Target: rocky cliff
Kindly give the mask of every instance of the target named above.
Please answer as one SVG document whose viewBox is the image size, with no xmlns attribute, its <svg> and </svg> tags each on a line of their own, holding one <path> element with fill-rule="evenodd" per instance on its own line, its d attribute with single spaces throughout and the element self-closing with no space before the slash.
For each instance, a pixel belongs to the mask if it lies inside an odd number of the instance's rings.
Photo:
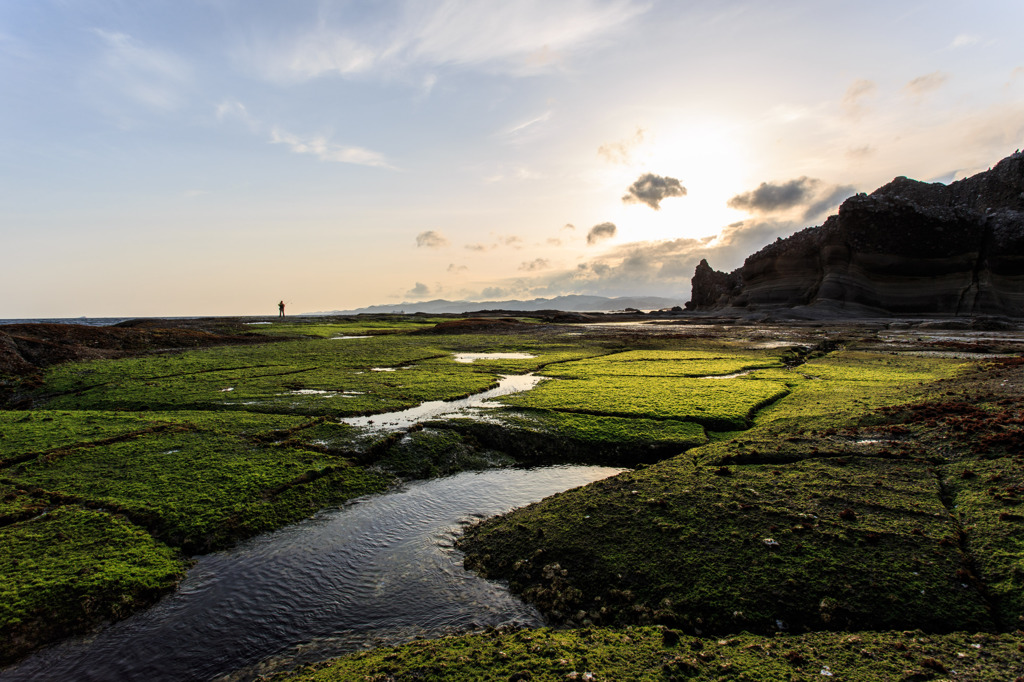
<svg viewBox="0 0 1024 682">
<path fill-rule="evenodd" d="M 691 311 L 730 308 L 764 309 L 806 306 L 863 313 L 898 314 L 1003 315 L 1024 318 L 1024 153 L 1017 152 L 986 172 L 950 184 L 926 183 L 899 177 L 869 195 L 859 194 L 844 201 L 838 213 L 819 227 L 808 228 L 767 246 L 746 259 L 742 267 L 730 273 L 714 271 L 705 260 L 698 266 L 692 284 Z"/>
</svg>

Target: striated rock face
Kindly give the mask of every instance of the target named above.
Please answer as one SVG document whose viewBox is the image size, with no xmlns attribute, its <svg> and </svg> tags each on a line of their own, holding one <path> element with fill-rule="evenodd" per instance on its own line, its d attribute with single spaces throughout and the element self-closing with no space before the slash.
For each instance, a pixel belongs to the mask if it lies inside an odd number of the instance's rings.
<svg viewBox="0 0 1024 682">
<path fill-rule="evenodd" d="M 822 226 L 805 229 L 785 239 L 781 239 L 748 257 L 741 268 L 731 273 L 715 272 L 704 260 L 696 269 L 689 309 L 712 310 L 725 307 L 760 308 L 815 306 L 890 314 L 1005 315 L 1024 318 L 1024 153 L 1017 152 L 988 171 L 948 185 L 897 178 L 869 195 L 852 196 Z"/>
</svg>

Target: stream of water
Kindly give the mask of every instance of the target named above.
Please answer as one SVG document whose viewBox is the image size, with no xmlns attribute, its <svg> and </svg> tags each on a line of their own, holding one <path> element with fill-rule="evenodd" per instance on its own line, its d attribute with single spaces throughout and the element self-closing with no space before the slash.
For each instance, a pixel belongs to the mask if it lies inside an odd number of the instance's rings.
<svg viewBox="0 0 1024 682">
<path fill-rule="evenodd" d="M 552 494 L 614 475 L 622 469 L 593 466 L 553 466 L 528 469 L 495 469 L 412 483 L 395 492 L 365 498 L 344 508 L 323 512 L 308 520 L 244 542 L 232 550 L 201 556 L 177 590 L 152 608 L 106 628 L 91 638 L 74 640 L 44 650 L 0 673 L 3 682 L 38 680 L 115 681 L 248 680 L 266 672 L 324 659 L 362 648 L 512 623 L 538 627 L 544 621 L 537 611 L 511 595 L 503 585 L 482 579 L 462 569 L 462 556 L 451 544 L 462 525 L 534 502 Z"/>
<path fill-rule="evenodd" d="M 528 390 L 547 378 L 530 373 L 521 375 L 502 375 L 497 387 L 459 399 L 447 401 L 429 401 L 412 408 L 395 412 L 359 417 L 343 418 L 341 422 L 364 428 L 389 431 L 405 431 L 418 422 L 454 416 L 471 416 L 479 418 L 481 414 L 480 410 L 490 407 L 500 407 L 499 403 L 487 402 L 494 398 Z"/>
</svg>

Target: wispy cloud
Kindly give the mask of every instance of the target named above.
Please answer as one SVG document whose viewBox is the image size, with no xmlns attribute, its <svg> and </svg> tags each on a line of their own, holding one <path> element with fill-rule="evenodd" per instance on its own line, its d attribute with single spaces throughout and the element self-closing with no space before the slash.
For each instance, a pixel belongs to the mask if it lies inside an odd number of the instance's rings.
<svg viewBox="0 0 1024 682">
<path fill-rule="evenodd" d="M 972 34 L 959 34 L 951 41 L 950 46 L 952 48 L 958 48 L 967 47 L 979 43 L 981 40 L 980 36 Z"/>
<path fill-rule="evenodd" d="M 324 136 L 316 136 L 303 137 L 275 127 L 270 134 L 270 142 L 276 144 L 284 144 L 293 152 L 299 154 L 311 154 L 324 161 L 328 161 L 385 168 L 395 170 L 383 154 L 361 147 L 340 145 L 331 141 Z"/>
<path fill-rule="evenodd" d="M 948 75 L 938 71 L 914 78 L 904 86 L 904 90 L 913 96 L 920 97 L 941 88 L 949 79 Z"/>
<path fill-rule="evenodd" d="M 869 80 L 863 79 L 857 79 L 848 87 L 841 101 L 841 105 L 846 113 L 851 116 L 858 117 L 864 112 L 866 100 L 877 93 L 877 87 L 875 83 Z"/>
<path fill-rule="evenodd" d="M 521 123 L 515 125 L 502 133 L 508 136 L 514 136 L 540 123 L 550 120 L 553 114 L 550 110 L 538 116 Z"/>
<path fill-rule="evenodd" d="M 86 78 L 86 88 L 101 91 L 96 94 L 102 97 L 115 93 L 152 109 L 161 110 L 174 110 L 184 103 L 184 88 L 191 82 L 192 70 L 186 61 L 172 52 L 148 45 L 124 33 L 94 28 L 93 32 L 102 42 L 102 50 L 98 61 Z"/>
<path fill-rule="evenodd" d="M 557 67 L 563 56 L 596 44 L 648 9 L 648 5 L 629 0 L 574 0 L 570 2 L 552 3 L 541 0 L 508 0 L 499 4 L 470 0 L 445 0 L 437 3 L 380 3 L 372 6 L 374 14 L 358 17 L 321 13 L 307 26 L 286 37 L 254 41 L 239 50 L 242 58 L 271 80 L 304 80 L 330 74 L 352 76 L 373 71 L 392 72 L 409 69 L 448 66 L 518 75 L 538 74 Z"/>
<path fill-rule="evenodd" d="M 611 163 L 626 165 L 632 162 L 635 150 L 643 143 L 646 132 L 643 128 L 638 127 L 632 137 L 623 140 L 602 145 L 598 148 L 598 155 Z"/>
<path fill-rule="evenodd" d="M 225 123 L 233 121 L 240 122 L 250 133 L 266 136 L 269 143 L 286 145 L 293 153 L 312 155 L 323 161 L 343 163 L 391 169 L 396 169 L 383 154 L 363 147 L 338 144 L 324 135 L 301 136 L 277 126 L 267 126 L 242 103 L 236 100 L 225 99 L 215 107 L 214 113 L 218 121 Z"/>
</svg>

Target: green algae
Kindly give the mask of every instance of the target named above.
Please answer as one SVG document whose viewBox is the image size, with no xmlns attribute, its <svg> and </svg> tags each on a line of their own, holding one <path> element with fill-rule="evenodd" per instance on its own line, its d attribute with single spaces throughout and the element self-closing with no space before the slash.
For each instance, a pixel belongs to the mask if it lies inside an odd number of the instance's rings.
<svg viewBox="0 0 1024 682">
<path fill-rule="evenodd" d="M 750 682 L 836 679 L 866 682 L 900 680 L 907 682 L 940 679 L 1011 680 L 1024 673 L 1021 656 L 1024 640 L 1020 636 L 959 633 L 932 636 L 918 631 L 828 633 L 767 637 L 743 633 L 723 639 L 706 639 L 688 636 L 664 628 L 640 627 L 613 629 L 595 627 L 572 630 L 546 629 L 491 632 L 429 640 L 348 655 L 330 663 L 315 665 L 273 678 L 309 682 L 409 680 L 531 680 L 535 681 L 576 680 L 608 681 L 731 680 Z"/>
<path fill-rule="evenodd" d="M 746 466 L 727 469 L 695 466 L 685 456 L 553 497 L 472 529 L 461 543 L 470 564 L 490 577 L 500 578 L 555 619 L 580 624 L 663 623 L 697 632 L 776 631 L 783 627 L 795 630 L 920 627 L 937 630 L 959 627 L 992 627 L 981 593 L 959 576 L 966 562 L 955 541 L 957 531 L 937 494 L 937 481 L 926 465 L 878 460 L 850 462 L 804 461 L 784 467 Z"/>
<path fill-rule="evenodd" d="M 505 397 L 501 401 L 514 407 L 568 411 L 608 416 L 687 420 L 718 430 L 745 428 L 757 409 L 786 395 L 790 389 L 783 383 L 771 381 L 744 381 L 740 379 L 721 380 L 704 378 L 601 376 L 588 379 L 568 379 L 546 382 L 528 393 Z"/>
<path fill-rule="evenodd" d="M 733 374 L 749 370 L 783 366 L 780 359 L 766 354 L 755 355 L 742 353 L 705 350 L 663 350 L 625 351 L 604 356 L 560 365 L 547 370 L 548 375 L 575 378 L 587 378 L 599 376 L 631 376 L 654 377 L 659 376 L 682 377 L 698 377 Z"/>
<path fill-rule="evenodd" d="M 500 419 L 511 426 L 591 445 L 607 445 L 638 448 L 669 447 L 682 451 L 708 442 L 704 430 L 699 424 L 673 419 L 655 420 L 651 419 L 608 417 L 547 410 L 534 410 L 503 415 Z"/>
<path fill-rule="evenodd" d="M 162 541 L 187 551 L 200 551 L 293 521 L 328 505 L 385 488 L 397 477 L 422 478 L 475 468 L 550 459 L 554 453 L 570 461 L 600 461 L 611 452 L 621 461 L 670 460 L 562 495 L 474 529 L 465 543 L 470 564 L 510 585 L 558 620 L 587 627 L 559 635 L 567 643 L 608 635 L 606 679 L 645 679 L 645 663 L 632 657 L 637 644 L 592 624 L 664 623 L 689 633 L 865 628 L 992 629 L 1011 627 L 1021 619 L 1022 534 L 1015 502 L 1023 492 L 1014 433 L 986 431 L 991 446 L 980 459 L 970 441 L 926 449 L 906 443 L 915 431 L 875 412 L 925 396 L 935 383 L 963 377 L 964 362 L 842 350 L 791 368 L 799 354 L 783 351 L 760 352 L 702 339 L 645 339 L 639 349 L 618 341 L 513 335 L 407 335 L 377 326 L 371 339 L 333 340 L 332 335 L 357 335 L 347 323 L 274 325 L 263 334 L 303 334 L 309 339 L 52 367 L 30 397 L 47 410 L 0 413 L 0 532 L 19 533 L 39 515 L 100 506 L 160 548 Z M 495 410 L 501 424 L 449 419 L 403 437 L 364 433 L 333 418 L 401 409 L 428 400 L 455 398 L 490 387 L 500 374 L 539 371 L 558 378 L 505 401 L 518 409 Z M 753 680 L 816 674 L 818 650 L 842 660 L 838 639 L 760 638 L 742 634 L 764 658 L 722 660 L 716 667 L 677 653 L 652 663 L 650 679 L 742 674 Z M 488 679 L 546 667 L 506 669 L 496 662 L 460 668 L 450 655 L 471 637 L 426 644 L 433 658 L 403 669 L 404 650 L 367 675 L 394 673 L 430 678 L 448 662 L 466 679 Z M 117 617 L 146 600 L 113 577 L 101 601 L 124 605 L 101 617 Z M 847 679 L 888 679 L 890 656 L 874 653 L 845 674 Z M 452 352 L 529 352 L 536 357 L 455 363 Z M 924 677 L 939 669 L 920 663 L 954 651 L 902 657 L 903 670 Z M 59 633 L 37 633 L 37 642 L 88 626 L 87 620 L 58 613 Z M 878 638 L 873 653 L 901 639 L 894 633 L 861 633 L 857 637 Z M 784 640 L 798 653 L 782 662 L 770 642 Z M 62 589 L 45 582 L 42 601 L 58 599 Z M 12 572 L 14 587 L 32 584 L 29 573 Z M 47 556 L 56 574 L 72 570 Z M 731 379 L 698 377 L 742 373 Z"/>
<path fill-rule="evenodd" d="M 449 475 L 468 470 L 479 470 L 500 466 L 512 466 L 516 461 L 504 453 L 482 447 L 471 438 L 452 430 L 424 429 L 408 434 L 388 449 L 386 453 L 375 462 L 375 466 L 404 479 L 423 479 Z"/>
<path fill-rule="evenodd" d="M 387 480 L 366 473 L 338 455 L 250 440 L 241 433 L 205 430 L 192 424 L 187 430 L 151 433 L 146 438 L 112 443 L 104 447 L 71 449 L 54 457 L 41 457 L 8 469 L 5 476 L 20 487 L 41 490 L 47 494 L 113 508 L 129 515 L 169 542 L 195 550 L 221 546 L 238 534 L 240 524 L 252 532 L 273 526 L 262 519 L 267 516 L 280 520 L 281 513 L 272 511 L 274 493 L 330 475 L 339 492 L 320 501 L 322 506 L 351 496 L 384 489 Z M 310 510 L 297 510 L 297 514 L 283 514 L 289 521 L 307 515 Z"/>
<path fill-rule="evenodd" d="M 940 359 L 895 357 L 882 354 L 839 352 L 791 370 L 769 369 L 775 378 L 788 371 L 788 395 L 758 412 L 751 430 L 731 434 L 656 465 L 557 496 L 471 529 L 462 543 L 469 565 L 490 576 L 508 580 L 511 587 L 558 621 L 580 624 L 668 623 L 697 633 L 748 630 L 924 627 L 939 632 L 957 627 L 994 628 L 989 594 L 972 573 L 975 559 L 963 541 L 963 524 L 950 513 L 937 453 L 926 459 L 892 441 L 836 432 L 836 427 L 855 427 L 874 409 L 915 398 L 931 382 L 958 376 L 965 363 Z M 755 373 L 719 383 L 740 386 L 767 383 Z"/>
<path fill-rule="evenodd" d="M 584 357 L 605 351 L 536 341 L 515 343 L 515 337 L 433 337 L 389 335 L 349 341 L 317 339 L 271 343 L 256 346 L 212 348 L 188 353 L 60 365 L 47 371 L 44 385 L 33 394 L 36 401 L 56 410 L 234 410 L 265 413 L 345 416 L 393 411 L 408 408 L 426 401 L 458 398 L 490 388 L 502 373 L 525 373 L 551 363 Z M 535 359 L 465 364 L 453 362 L 453 351 L 490 351 L 510 348 L 534 353 Z"/>
<path fill-rule="evenodd" d="M 186 569 L 187 563 L 180 553 L 155 540 L 144 530 L 117 516 L 104 512 L 72 506 L 64 506 L 26 522 L 0 527 L 0 633 L 0 662 L 9 662 L 44 641 L 79 631 L 100 620 L 120 618 L 141 606 L 150 603 L 176 584 Z"/>
</svg>

